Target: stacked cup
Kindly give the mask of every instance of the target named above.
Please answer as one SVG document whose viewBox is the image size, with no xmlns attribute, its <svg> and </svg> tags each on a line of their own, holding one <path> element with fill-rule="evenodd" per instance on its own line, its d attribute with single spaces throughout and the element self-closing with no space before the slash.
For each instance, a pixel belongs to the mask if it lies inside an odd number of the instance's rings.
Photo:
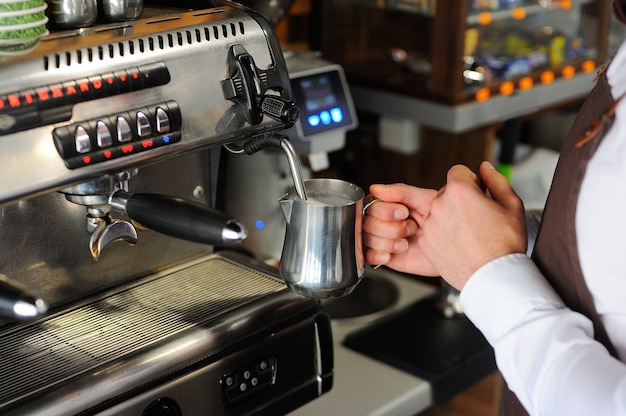
<svg viewBox="0 0 626 416">
<path fill-rule="evenodd" d="M 6 58 L 27 53 L 36 48 L 40 38 L 48 34 L 46 26 L 48 19 L 45 13 L 47 5 L 43 0 L 0 0 L 0 59 Z"/>
</svg>

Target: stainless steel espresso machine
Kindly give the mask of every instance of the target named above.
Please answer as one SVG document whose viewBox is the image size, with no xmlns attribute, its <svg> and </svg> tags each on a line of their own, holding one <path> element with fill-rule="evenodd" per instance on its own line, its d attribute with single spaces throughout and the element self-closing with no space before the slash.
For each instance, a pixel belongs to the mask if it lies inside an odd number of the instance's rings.
<svg viewBox="0 0 626 416">
<path fill-rule="evenodd" d="M 214 208 L 225 191 L 220 159 L 225 147 L 257 151 L 268 143 L 285 142 L 280 134 L 294 123 L 298 110 L 291 100 L 288 74 L 281 49 L 267 21 L 258 14 L 230 2 L 206 2 L 206 7 L 193 10 L 149 9 L 141 20 L 54 33 L 44 38 L 34 51 L 0 62 L 0 328 L 0 415 L 196 415 L 285 414 L 331 389 L 333 363 L 330 322 L 317 301 L 289 291 L 274 269 L 236 250 L 247 234 L 247 225 Z"/>
</svg>

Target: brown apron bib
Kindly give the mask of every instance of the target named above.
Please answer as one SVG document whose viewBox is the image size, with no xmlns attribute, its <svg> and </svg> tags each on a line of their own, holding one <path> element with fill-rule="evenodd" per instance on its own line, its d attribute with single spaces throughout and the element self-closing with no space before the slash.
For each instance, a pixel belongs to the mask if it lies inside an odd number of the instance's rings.
<svg viewBox="0 0 626 416">
<path fill-rule="evenodd" d="M 562 298 L 568 307 L 589 317 L 594 323 L 595 339 L 605 345 L 612 355 L 616 356 L 614 348 L 598 315 L 591 295 L 585 283 L 580 267 L 576 240 L 575 219 L 578 196 L 588 163 L 613 122 L 614 101 L 611 96 L 606 76 L 602 73 L 592 91 L 586 99 L 577 116 L 563 145 L 543 215 L 532 258 L 546 278 Z M 503 415 L 510 416 L 528 414 L 511 392 L 504 394 Z"/>
</svg>

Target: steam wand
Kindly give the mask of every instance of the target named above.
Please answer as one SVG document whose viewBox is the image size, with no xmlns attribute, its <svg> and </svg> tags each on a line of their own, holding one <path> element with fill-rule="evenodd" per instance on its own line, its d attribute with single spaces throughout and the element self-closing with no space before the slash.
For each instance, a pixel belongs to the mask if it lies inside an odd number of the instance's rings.
<svg viewBox="0 0 626 416">
<path fill-rule="evenodd" d="M 277 147 L 283 150 L 287 156 L 288 162 L 294 183 L 297 196 L 302 200 L 308 200 L 302 176 L 301 169 L 296 153 L 287 136 L 275 134 L 270 136 L 256 137 L 245 143 L 238 149 L 234 149 L 229 145 L 225 145 L 225 148 L 232 153 L 245 153 L 251 155 L 269 146 Z"/>
<path fill-rule="evenodd" d="M 0 274 L 0 319 L 16 320 L 21 321 L 36 318 L 44 314 L 48 309 L 45 302 L 26 287 L 4 275 Z"/>
</svg>

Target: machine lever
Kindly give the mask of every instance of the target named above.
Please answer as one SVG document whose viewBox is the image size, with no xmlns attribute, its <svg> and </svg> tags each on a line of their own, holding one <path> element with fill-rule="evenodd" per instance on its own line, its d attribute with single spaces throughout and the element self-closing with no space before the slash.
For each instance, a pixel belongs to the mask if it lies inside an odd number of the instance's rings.
<svg viewBox="0 0 626 416">
<path fill-rule="evenodd" d="M 171 196 L 156 194 L 131 194 L 124 191 L 117 191 L 110 197 L 110 204 L 112 208 L 125 214 L 142 225 L 155 231 L 185 240 L 224 247 L 229 247 L 239 244 L 247 238 L 247 231 L 243 224 L 235 219 L 228 217 L 221 212 L 202 205 Z"/>
<path fill-rule="evenodd" d="M 283 123 L 290 127 L 297 122 L 300 110 L 299 109 L 295 102 L 273 95 L 265 95 L 261 97 L 260 102 L 261 109 L 264 114 L 275 120 Z"/>
<path fill-rule="evenodd" d="M 225 98 L 234 102 L 241 113 L 251 125 L 261 124 L 264 115 L 265 115 L 290 127 L 297 121 L 299 114 L 299 108 L 294 102 L 275 94 L 268 94 L 268 90 L 274 89 L 281 92 L 275 81 L 277 71 L 275 67 L 262 70 L 256 66 L 253 58 L 242 45 L 236 44 L 231 47 L 229 59 L 229 69 L 231 77 L 222 81 L 222 88 Z"/>
</svg>

